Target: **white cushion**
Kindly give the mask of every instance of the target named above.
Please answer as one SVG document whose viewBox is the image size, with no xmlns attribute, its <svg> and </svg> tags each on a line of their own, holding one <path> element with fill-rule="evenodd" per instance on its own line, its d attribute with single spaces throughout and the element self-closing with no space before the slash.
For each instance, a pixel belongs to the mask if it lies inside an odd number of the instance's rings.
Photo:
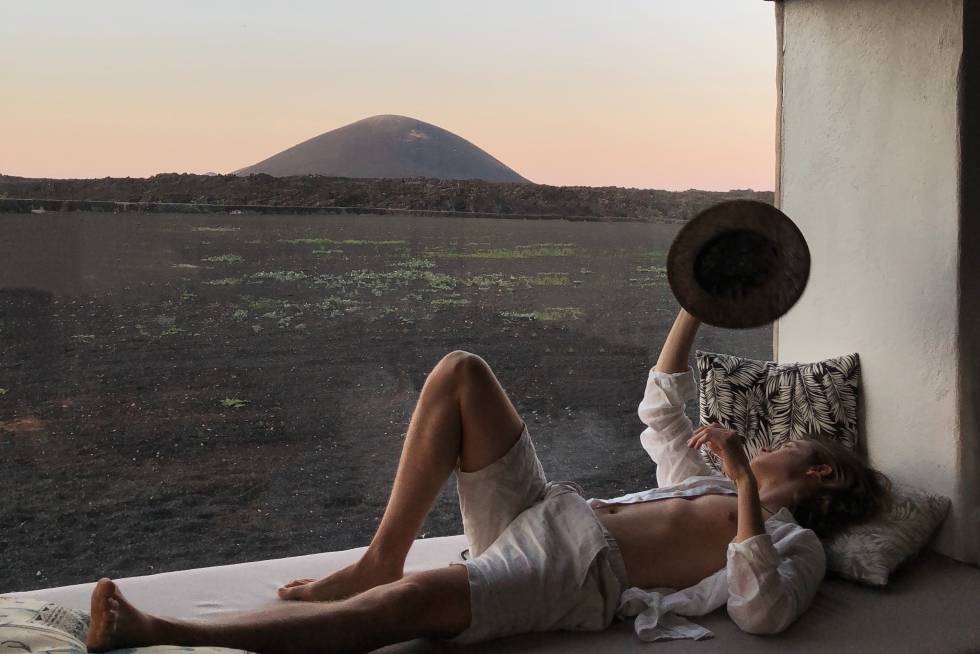
<svg viewBox="0 0 980 654">
<path fill-rule="evenodd" d="M 903 563 L 918 553 L 928 542 L 948 512 L 951 503 L 948 498 L 931 494 L 908 485 L 893 483 L 891 507 L 880 516 L 861 524 L 851 526 L 825 541 L 828 569 L 845 578 L 876 586 L 883 586 L 888 583 L 889 575 Z"/>
<path fill-rule="evenodd" d="M 278 587 L 296 578 L 319 578 L 358 560 L 366 548 L 320 553 L 294 557 L 179 571 L 115 580 L 125 596 L 141 609 L 152 613 L 175 617 L 206 617 L 231 612 L 260 608 L 280 602 L 277 593 Z M 406 573 L 439 567 L 461 561 L 459 553 L 468 546 L 465 536 L 457 536 L 417 540 L 410 551 L 406 563 Z M 94 582 L 84 584 L 18 593 L 20 597 L 43 599 L 70 608 L 88 611 Z"/>
</svg>

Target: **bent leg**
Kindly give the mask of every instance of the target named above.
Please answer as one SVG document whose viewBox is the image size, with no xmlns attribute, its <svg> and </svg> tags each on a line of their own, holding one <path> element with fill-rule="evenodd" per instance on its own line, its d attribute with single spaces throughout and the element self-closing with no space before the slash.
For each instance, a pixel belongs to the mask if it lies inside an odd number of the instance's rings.
<svg viewBox="0 0 980 654">
<path fill-rule="evenodd" d="M 457 350 L 443 358 L 427 379 L 412 417 L 388 505 L 371 545 L 385 558 L 402 563 L 430 507 L 457 464 L 465 471 L 479 470 L 500 458 L 512 447 L 522 432 L 524 423 L 487 363 L 481 357 Z"/>
<path fill-rule="evenodd" d="M 325 601 L 340 599 L 401 577 L 406 556 L 433 502 L 457 464 L 466 472 L 478 470 L 497 460 L 510 450 L 522 433 L 524 423 L 487 363 L 480 357 L 464 351 L 456 351 L 444 356 L 428 376 L 410 421 L 389 501 L 374 538 L 360 561 L 319 581 L 297 580 L 280 589 L 282 599 Z"/>
<path fill-rule="evenodd" d="M 470 623 L 469 592 L 466 568 L 454 565 L 409 576 L 402 580 L 374 588 L 355 597 L 339 602 L 289 603 L 255 611 L 205 620 L 179 620 L 162 618 L 141 612 L 126 601 L 114 583 L 105 579 L 99 582 L 92 596 L 92 621 L 87 644 L 89 651 L 98 652 L 127 647 L 162 645 L 227 647 L 266 654 L 304 654 L 316 652 L 366 652 L 386 645 L 422 637 L 450 638 L 464 631 Z"/>
</svg>

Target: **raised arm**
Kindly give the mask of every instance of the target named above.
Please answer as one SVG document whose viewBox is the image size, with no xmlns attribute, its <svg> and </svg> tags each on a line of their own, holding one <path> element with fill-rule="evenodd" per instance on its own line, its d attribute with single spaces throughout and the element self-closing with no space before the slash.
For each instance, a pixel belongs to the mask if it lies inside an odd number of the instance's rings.
<svg viewBox="0 0 980 654">
<path fill-rule="evenodd" d="M 689 367 L 688 361 L 691 349 L 700 324 L 699 320 L 685 310 L 681 309 L 666 339 L 654 369 L 656 371 L 666 373 L 686 372 Z"/>
</svg>

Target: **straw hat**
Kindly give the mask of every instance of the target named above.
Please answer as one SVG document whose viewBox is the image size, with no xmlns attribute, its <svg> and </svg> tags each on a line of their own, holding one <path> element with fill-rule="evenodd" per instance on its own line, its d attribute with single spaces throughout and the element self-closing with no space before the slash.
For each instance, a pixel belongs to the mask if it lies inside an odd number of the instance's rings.
<svg viewBox="0 0 980 654">
<path fill-rule="evenodd" d="M 803 293 L 809 276 L 811 254 L 801 232 L 787 216 L 771 205 L 752 200 L 737 200 L 720 203 L 704 210 L 682 228 L 672 243 L 667 260 L 667 274 L 672 291 L 684 309 L 707 324 L 729 328 L 751 328 L 771 323 L 790 309 Z"/>
</svg>

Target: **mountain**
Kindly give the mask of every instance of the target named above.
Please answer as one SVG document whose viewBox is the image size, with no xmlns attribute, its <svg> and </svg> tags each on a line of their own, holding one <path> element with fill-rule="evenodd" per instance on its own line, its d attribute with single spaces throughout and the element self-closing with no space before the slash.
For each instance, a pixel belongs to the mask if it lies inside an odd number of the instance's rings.
<svg viewBox="0 0 980 654">
<path fill-rule="evenodd" d="M 529 182 L 525 178 L 470 142 L 440 127 L 412 118 L 395 115 L 380 115 L 367 118 L 325 133 L 287 149 L 256 164 L 235 171 L 236 176 L 263 173 L 278 177 L 313 174 L 337 177 L 362 178 L 397 178 L 420 177 L 443 179 L 475 179 L 493 182 Z"/>
</svg>

